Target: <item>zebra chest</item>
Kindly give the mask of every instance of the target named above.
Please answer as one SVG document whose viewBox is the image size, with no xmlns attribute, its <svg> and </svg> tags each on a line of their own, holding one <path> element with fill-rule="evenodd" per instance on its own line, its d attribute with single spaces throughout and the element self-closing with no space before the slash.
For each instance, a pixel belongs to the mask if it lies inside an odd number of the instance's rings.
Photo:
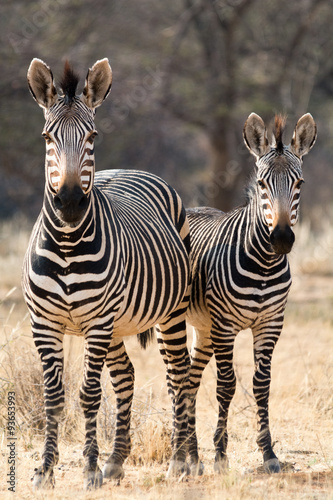
<svg viewBox="0 0 333 500">
<path fill-rule="evenodd" d="M 85 327 L 105 310 L 106 302 L 110 311 L 117 308 L 123 294 L 123 284 L 121 279 L 114 280 L 115 276 L 121 276 L 121 270 L 109 260 L 94 262 L 83 256 L 77 256 L 76 260 L 55 258 L 51 259 L 32 254 L 27 271 L 28 279 L 23 280 L 27 283 L 25 292 L 29 306 L 39 316 L 45 316 L 49 318 L 53 318 L 67 329 L 69 329 L 68 333 L 82 334 Z"/>
<path fill-rule="evenodd" d="M 220 304 L 219 312 L 222 312 L 222 316 L 227 322 L 235 325 L 240 329 L 251 327 L 255 321 L 261 320 L 266 316 L 270 316 L 275 313 L 277 309 L 284 309 L 291 283 L 289 269 L 283 273 L 272 273 L 265 276 L 260 273 L 248 272 L 241 275 L 237 272 L 225 272 L 219 276 L 219 281 L 213 280 L 207 291 L 207 300 L 208 304 Z M 216 315 L 216 307 L 211 307 L 211 313 Z"/>
</svg>

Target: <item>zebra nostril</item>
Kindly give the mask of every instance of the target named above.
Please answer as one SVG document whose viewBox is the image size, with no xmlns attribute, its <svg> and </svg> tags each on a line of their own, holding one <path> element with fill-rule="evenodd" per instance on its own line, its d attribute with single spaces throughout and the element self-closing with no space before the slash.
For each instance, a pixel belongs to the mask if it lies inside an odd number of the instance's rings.
<svg viewBox="0 0 333 500">
<path fill-rule="evenodd" d="M 87 207 L 88 203 L 88 199 L 86 194 L 83 193 L 83 194 L 78 204 L 78 207 L 82 210 L 83 210 Z"/>
<path fill-rule="evenodd" d="M 54 198 L 54 204 L 56 208 L 56 209 L 60 210 L 61 209 L 63 205 L 60 197 L 58 196 L 60 195 L 56 195 Z"/>
</svg>

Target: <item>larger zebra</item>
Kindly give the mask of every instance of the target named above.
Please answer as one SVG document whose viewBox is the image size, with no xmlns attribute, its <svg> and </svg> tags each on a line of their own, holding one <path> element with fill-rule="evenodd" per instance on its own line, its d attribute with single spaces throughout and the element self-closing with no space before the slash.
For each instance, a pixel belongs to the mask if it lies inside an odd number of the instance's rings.
<svg viewBox="0 0 333 500">
<path fill-rule="evenodd" d="M 99 60 L 89 69 L 82 94 L 76 95 L 78 78 L 66 63 L 60 87 L 63 93 L 58 95 L 50 68 L 41 60 L 33 59 L 28 71 L 28 82 L 33 97 L 44 110 L 45 124 L 42 134 L 46 140 L 45 187 L 43 207 L 32 233 L 23 268 L 23 290 L 30 313 L 33 336 L 43 366 L 46 421 L 46 434 L 41 466 L 34 475 L 35 487 L 54 486 L 53 469 L 58 460 L 58 421 L 64 406 L 63 367 L 63 338 L 65 333 L 80 335 L 85 338 L 85 363 L 83 383 L 80 392 L 80 403 L 84 413 L 86 425 L 84 478 L 87 488 L 101 485 L 104 477 L 121 478 L 124 474 L 122 465 L 130 450 L 129 426 L 135 372 L 123 345 L 122 337 L 144 332 L 158 323 L 159 346 L 167 368 L 167 382 L 173 408 L 172 458 L 168 474 L 173 475 L 184 467 L 186 451 L 184 445 L 187 429 L 187 385 L 189 357 L 186 345 L 185 311 L 188 303 L 189 265 L 189 226 L 181 199 L 169 185 L 157 176 L 139 171 L 123 170 L 94 172 L 94 138 L 97 134 L 94 122 L 95 109 L 100 106 L 110 91 L 113 73 L 107 59 Z M 101 398 L 100 378 L 104 362 L 109 368 L 117 403 L 116 429 L 113 450 L 105 465 L 102 473 L 98 465 L 98 447 L 96 435 L 96 420 Z"/>
<path fill-rule="evenodd" d="M 218 473 L 227 467 L 227 422 L 229 406 L 235 392 L 236 380 L 233 364 L 233 352 L 235 337 L 241 329 L 252 328 L 255 369 L 253 379 L 253 389 L 258 411 L 258 445 L 263 454 L 264 467 L 267 472 L 280 472 L 279 462 L 273 451 L 269 426 L 268 408 L 272 354 L 282 329 L 285 307 L 291 283 L 291 275 L 286 254 L 291 250 L 295 239 L 292 227 L 297 222 L 300 191 L 302 181 L 302 158 L 312 147 L 316 138 L 316 125 L 310 113 L 302 116 L 297 123 L 290 146 L 285 146 L 282 141 L 284 121 L 280 116 L 276 117 L 273 141 L 269 143 L 264 123 L 258 115 L 252 113 L 245 122 L 244 133 L 245 144 L 256 159 L 256 172 L 249 190 L 247 204 L 226 214 L 217 210 L 206 208 L 188 210 L 191 235 L 192 269 L 192 288 L 188 319 L 195 331 L 191 353 L 189 427 L 189 452 L 192 472 L 202 474 L 203 466 L 199 460 L 197 440 L 195 429 L 195 401 L 203 371 L 213 354 L 215 354 L 217 369 L 217 396 L 219 412 L 214 441 L 216 451 L 214 468 Z"/>
</svg>

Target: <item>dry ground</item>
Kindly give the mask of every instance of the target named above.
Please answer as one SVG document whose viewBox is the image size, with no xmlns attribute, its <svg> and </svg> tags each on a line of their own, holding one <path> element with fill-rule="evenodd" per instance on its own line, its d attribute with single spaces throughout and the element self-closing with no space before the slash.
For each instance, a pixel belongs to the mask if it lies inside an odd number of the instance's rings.
<svg viewBox="0 0 333 500">
<path fill-rule="evenodd" d="M 276 452 L 284 469 L 281 474 L 273 476 L 264 475 L 261 467 L 262 457 L 256 446 L 256 430 L 255 407 L 251 386 L 253 366 L 250 331 L 241 332 L 236 341 L 235 362 L 238 383 L 229 418 L 229 452 L 230 472 L 224 476 L 216 477 L 213 473 L 214 451 L 212 441 L 217 415 L 215 395 L 215 363 L 211 362 L 205 373 L 198 400 L 198 437 L 206 474 L 200 478 L 182 478 L 170 483 L 165 478 L 170 450 L 169 443 L 171 425 L 170 404 L 166 391 L 164 368 L 155 343 L 144 352 L 139 350 L 135 337 L 127 342 L 129 354 L 136 368 L 136 384 L 132 425 L 133 451 L 125 464 L 126 478 L 119 484 L 107 481 L 98 492 L 84 493 L 82 475 L 83 421 L 77 398 L 82 366 L 82 339 L 70 337 L 66 339 L 65 379 L 67 394 L 66 410 L 60 438 L 60 461 L 55 471 L 56 487 L 53 492 L 33 493 L 31 479 L 34 468 L 40 464 L 43 440 L 42 424 L 43 418 L 39 363 L 32 345 L 28 321 L 19 286 L 22 255 L 27 243 L 27 234 L 25 230 L 16 231 L 14 239 L 11 226 L 3 226 L 0 242 L 0 300 L 0 342 L 1 424 L 5 425 L 4 415 L 7 407 L 7 390 L 13 390 L 17 393 L 16 493 L 15 498 L 75 498 L 186 499 L 222 498 L 243 499 L 333 499 L 333 348 L 333 276 L 331 268 L 325 265 L 325 252 L 305 261 L 301 252 L 293 254 L 294 283 L 287 309 L 285 327 L 274 354 L 270 403 L 271 429 Z M 100 412 L 99 439 L 102 465 L 111 449 L 114 417 L 114 399 L 107 373 L 103 373 L 104 395 Z M 0 468 L 0 498 L 9 498 L 5 477 L 7 469 L 8 455 L 6 430 L 4 426 L 1 431 Z M 7 295 L 15 285 L 17 289 Z"/>
</svg>

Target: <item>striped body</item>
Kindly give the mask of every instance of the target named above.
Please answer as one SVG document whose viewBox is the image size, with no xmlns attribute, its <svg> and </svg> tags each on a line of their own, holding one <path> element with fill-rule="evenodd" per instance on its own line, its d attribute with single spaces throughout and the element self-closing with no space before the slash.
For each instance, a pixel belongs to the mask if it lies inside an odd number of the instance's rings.
<svg viewBox="0 0 333 500">
<path fill-rule="evenodd" d="M 213 326 L 213 317 L 221 317 L 231 331 L 238 331 L 261 324 L 278 314 L 283 313 L 291 283 L 290 269 L 286 255 L 278 255 L 271 251 L 267 228 L 263 224 L 253 225 L 256 215 L 254 206 L 250 205 L 228 214 L 207 208 L 187 210 L 190 226 L 192 249 L 192 291 L 188 316 L 190 324 L 196 328 L 203 329 Z M 266 241 L 262 238 L 266 234 Z"/>
<path fill-rule="evenodd" d="M 97 133 L 94 123 L 95 110 L 109 94 L 112 80 L 112 71 L 107 59 L 98 61 L 89 69 L 82 95 L 75 95 L 78 79 L 67 63 L 61 85 L 63 95 L 58 95 L 50 68 L 42 61 L 34 58 L 28 71 L 28 81 L 33 97 L 44 110 L 45 122 L 43 133 L 46 143 L 44 204 L 33 231 L 25 258 L 23 273 L 23 290 L 30 313 L 33 337 L 43 365 L 46 420 L 46 432 L 42 464 L 34 475 L 35 488 L 54 485 L 53 469 L 58 460 L 58 423 L 64 406 L 63 367 L 63 335 L 68 334 L 82 335 L 85 340 L 85 362 L 83 380 L 79 396 L 86 424 L 84 480 L 87 489 L 101 486 L 103 477 L 121 479 L 124 475 L 122 464 L 130 452 L 130 422 L 134 385 L 134 370 L 123 345 L 123 337 L 139 334 L 145 338 L 147 330 L 157 325 L 159 348 L 166 366 L 168 391 L 171 397 L 173 414 L 172 457 L 168 472 L 170 476 L 182 470 L 185 462 L 185 443 L 187 432 L 187 386 L 189 359 L 186 343 L 185 315 L 189 297 L 190 262 L 189 227 L 182 201 L 172 187 L 155 175 L 133 170 L 112 170 L 95 173 L 94 138 Z M 116 396 L 117 412 L 114 445 L 102 473 L 97 463 L 99 452 L 97 441 L 96 423 L 101 397 L 100 379 L 104 363 L 108 367 Z"/>
<path fill-rule="evenodd" d="M 51 324 L 58 323 L 60 331 L 86 336 L 92 330 L 105 328 L 104 322 L 113 322 L 113 337 L 122 337 L 145 331 L 166 318 L 178 306 L 185 294 L 188 282 L 188 229 L 181 201 L 174 191 L 162 180 L 143 171 L 99 171 L 95 177 L 95 184 L 92 191 L 86 216 L 75 228 L 65 228 L 55 219 L 46 194 L 43 210 L 35 226 L 25 261 L 24 288 L 29 308 L 36 317 L 43 316 Z M 97 329 L 96 320 L 101 317 L 101 326 Z"/>
<path fill-rule="evenodd" d="M 257 157 L 256 172 L 248 192 L 247 204 L 226 214 L 211 208 L 200 208 L 187 210 L 191 236 L 192 286 L 190 303 L 187 314 L 187 320 L 194 328 L 194 337 L 191 351 L 189 429 L 189 450 L 192 472 L 202 474 L 203 466 L 199 461 L 195 424 L 195 402 L 203 371 L 214 353 L 216 359 L 217 375 L 217 398 L 219 406 L 219 415 L 214 441 L 216 451 L 214 471 L 221 472 L 227 468 L 227 422 L 229 406 L 235 392 L 236 378 L 233 366 L 233 352 L 235 338 L 240 331 L 247 328 L 252 329 L 254 360 L 253 392 L 257 403 L 258 419 L 258 444 L 263 454 L 265 471 L 277 473 L 280 469 L 278 460 L 273 451 L 269 427 L 268 405 L 272 354 L 282 329 L 286 303 L 291 284 L 291 277 L 287 254 L 291 249 L 295 240 L 292 227 L 297 221 L 302 176 L 300 148 L 284 146 L 281 142 L 281 122 L 276 119 L 275 139 L 271 147 L 268 143 L 265 126 L 259 116 L 251 114 L 245 126 L 244 133 L 245 141 L 251 152 Z M 300 119 L 295 130 L 293 141 L 305 141 L 303 155 L 309 150 L 315 139 L 315 125 L 309 114 Z"/>
</svg>

